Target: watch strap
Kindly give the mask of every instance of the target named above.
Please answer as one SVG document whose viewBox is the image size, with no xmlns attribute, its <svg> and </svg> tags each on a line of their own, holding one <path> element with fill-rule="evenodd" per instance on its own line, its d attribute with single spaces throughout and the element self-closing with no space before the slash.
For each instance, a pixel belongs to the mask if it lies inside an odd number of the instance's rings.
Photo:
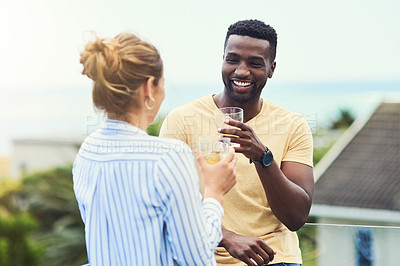
<svg viewBox="0 0 400 266">
<path fill-rule="evenodd" d="M 261 155 L 259 160 L 258 161 L 250 159 L 249 160 L 250 165 L 252 163 L 262 166 L 263 168 L 266 167 L 270 166 L 272 162 L 272 160 L 268 165 L 264 165 L 264 157 L 268 154 L 266 153 L 271 153 L 271 155 L 272 155 L 271 151 L 266 146 L 266 151 Z"/>
<path fill-rule="evenodd" d="M 249 159 L 249 163 L 251 164 L 252 163 L 262 166 L 263 166 L 262 163 L 261 163 L 258 161 L 254 161 L 251 159 Z"/>
</svg>

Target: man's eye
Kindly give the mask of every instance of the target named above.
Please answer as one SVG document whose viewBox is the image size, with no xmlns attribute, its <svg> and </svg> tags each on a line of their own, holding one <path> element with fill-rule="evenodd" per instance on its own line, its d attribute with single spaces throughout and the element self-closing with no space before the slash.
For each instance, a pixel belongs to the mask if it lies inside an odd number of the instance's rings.
<svg viewBox="0 0 400 266">
<path fill-rule="evenodd" d="M 263 65 L 263 64 L 256 62 L 251 62 L 250 64 L 255 67 L 262 67 Z"/>
<path fill-rule="evenodd" d="M 236 59 L 231 58 L 227 58 L 225 61 L 229 63 L 235 63 L 239 61 Z"/>
</svg>

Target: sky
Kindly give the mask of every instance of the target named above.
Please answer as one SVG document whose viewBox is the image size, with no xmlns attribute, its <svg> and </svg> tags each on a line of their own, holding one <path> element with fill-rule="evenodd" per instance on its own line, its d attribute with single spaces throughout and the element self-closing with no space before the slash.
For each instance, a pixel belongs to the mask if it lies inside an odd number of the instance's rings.
<svg viewBox="0 0 400 266">
<path fill-rule="evenodd" d="M 91 31 L 102 37 L 111 37 L 123 31 L 133 32 L 156 45 L 164 58 L 167 79 L 174 83 L 211 82 L 219 82 L 223 43 L 227 27 L 232 23 L 240 19 L 256 18 L 264 21 L 274 27 L 278 33 L 277 70 L 274 77 L 277 81 L 366 80 L 400 79 L 400 36 L 399 32 L 400 24 L 400 1 L 396 0 L 281 1 L 255 0 L 242 1 L 232 0 L 213 1 L 153 0 L 140 1 L 130 0 L 116 0 L 112 1 L 98 0 L 17 0 L 9 1 L 1 0 L 0 25 L 2 40 L 0 44 L 0 66 L 1 80 L 0 89 L 26 89 L 87 86 L 87 78 L 80 75 L 79 53 L 90 36 Z"/>
<path fill-rule="evenodd" d="M 277 64 L 273 79 L 277 83 L 331 82 L 342 81 L 359 82 L 400 81 L 400 33 L 400 0 L 346 0 L 328 1 L 306 0 L 302 1 L 234 0 L 204 0 L 200 1 L 176 0 L 115 0 L 111 1 L 99 0 L 0 0 L 0 75 L 1 79 L 0 86 L 0 123 L 11 129 L 7 136 L 18 135 L 10 132 L 16 122 L 22 126 L 28 119 L 53 115 L 52 119 L 67 119 L 67 115 L 58 102 L 50 101 L 50 97 L 58 97 L 66 104 L 77 107 L 81 100 L 71 97 L 76 90 L 85 90 L 90 101 L 91 80 L 81 75 L 82 67 L 79 63 L 79 55 L 85 44 L 95 33 L 101 37 L 112 37 L 123 31 L 133 32 L 156 46 L 164 59 L 167 97 L 172 89 L 181 84 L 221 84 L 221 67 L 225 34 L 230 24 L 242 19 L 259 19 L 273 26 L 278 33 Z M 70 112 L 89 112 L 80 107 Z M 92 108 L 88 101 L 87 107 Z"/>
</svg>

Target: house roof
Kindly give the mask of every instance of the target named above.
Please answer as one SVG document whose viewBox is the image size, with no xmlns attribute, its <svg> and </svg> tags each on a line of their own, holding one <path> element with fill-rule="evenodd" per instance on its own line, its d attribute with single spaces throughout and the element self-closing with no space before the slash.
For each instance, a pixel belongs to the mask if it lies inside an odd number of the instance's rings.
<svg viewBox="0 0 400 266">
<path fill-rule="evenodd" d="M 313 204 L 340 206 L 400 211 L 400 103 L 381 103 L 362 127 L 355 131 L 353 135 L 338 149 L 333 149 L 335 154 L 333 158 L 316 177 L 315 191 Z"/>
</svg>

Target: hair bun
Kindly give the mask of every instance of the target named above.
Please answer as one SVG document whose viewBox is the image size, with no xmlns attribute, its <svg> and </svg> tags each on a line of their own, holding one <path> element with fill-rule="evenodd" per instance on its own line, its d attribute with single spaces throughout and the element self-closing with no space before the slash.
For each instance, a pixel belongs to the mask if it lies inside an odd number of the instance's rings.
<svg viewBox="0 0 400 266">
<path fill-rule="evenodd" d="M 83 66 L 82 74 L 86 75 L 93 80 L 93 86 L 92 95 L 94 105 L 100 110 L 104 110 L 107 114 L 111 114 L 116 117 L 120 117 L 124 116 L 131 111 L 133 106 L 137 104 L 140 105 L 136 92 L 141 85 L 150 77 L 154 77 L 153 85 L 158 86 L 159 81 L 163 75 L 163 63 L 159 53 L 155 47 L 151 44 L 142 40 L 132 33 L 121 33 L 111 39 L 95 38 L 87 44 L 82 52 L 80 61 Z"/>
<path fill-rule="evenodd" d="M 84 68 L 82 74 L 86 75 L 93 80 L 106 79 L 114 74 L 119 68 L 121 63 L 121 59 L 119 53 L 119 45 L 115 39 L 96 38 L 95 40 L 87 43 L 84 50 L 81 54 L 81 58 L 80 62 Z"/>
</svg>

